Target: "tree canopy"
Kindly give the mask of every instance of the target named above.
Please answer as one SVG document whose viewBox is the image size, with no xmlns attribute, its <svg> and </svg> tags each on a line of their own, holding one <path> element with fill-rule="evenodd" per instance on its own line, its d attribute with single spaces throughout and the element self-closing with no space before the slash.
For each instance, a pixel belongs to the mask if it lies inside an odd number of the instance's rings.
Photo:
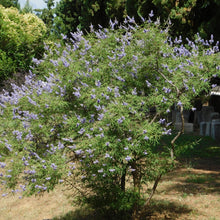
<svg viewBox="0 0 220 220">
<path fill-rule="evenodd" d="M 21 11 L 23 13 L 32 13 L 33 11 L 33 10 L 30 4 L 29 0 L 26 0 L 25 4 Z"/>
<path fill-rule="evenodd" d="M 46 53 L 43 59 L 34 59 L 36 67 L 26 78 L 25 84 L 21 86 L 13 85 L 13 92 L 9 93 L 6 91 L 0 95 L 0 163 L 1 171 L 0 178 L 5 189 L 11 189 L 13 193 L 21 191 L 25 195 L 40 194 L 51 190 L 58 184 L 63 182 L 69 185 L 79 203 L 88 204 L 100 211 L 113 214 L 118 219 L 128 211 L 134 220 L 139 219 L 139 215 L 148 204 L 162 175 L 172 169 L 175 163 L 175 141 L 183 131 L 176 133 L 169 117 L 172 107 L 176 106 L 182 116 L 182 130 L 184 124 L 183 109 L 190 109 L 194 112 L 193 99 L 211 88 L 210 79 L 219 75 L 219 49 L 213 39 L 206 41 L 198 35 L 195 41 L 190 41 L 184 46 L 181 37 L 171 38 L 168 33 L 168 27 L 161 27 L 159 21 L 151 13 L 148 20 L 141 25 L 137 24 L 133 18 L 128 16 L 122 24 L 110 21 L 110 29 L 100 27 L 85 36 L 81 30 L 72 33 L 69 41 L 63 34 L 63 41 L 45 46 Z M 154 182 L 154 187 L 150 191 L 147 200 L 143 195 L 143 186 L 148 188 L 148 182 Z M 173 142 L 162 141 L 173 133 Z M 37 74 L 43 73 L 44 78 L 35 78 L 33 72 Z"/>
<path fill-rule="evenodd" d="M 5 7 L 15 7 L 19 9 L 20 9 L 20 5 L 18 1 L 19 0 L 0 0 L 0 5 L 1 5 Z"/>
<path fill-rule="evenodd" d="M 137 23 L 141 22 L 141 17 L 147 18 L 152 9 L 156 17 L 160 17 L 161 23 L 166 22 L 168 18 L 172 21 L 172 26 L 170 32 L 173 36 L 182 35 L 184 39 L 185 37 L 192 38 L 195 33 L 200 32 L 201 36 L 205 38 L 213 34 L 218 41 L 220 38 L 220 34 L 218 26 L 218 22 L 220 14 L 220 2 L 217 0 L 206 0 L 202 1 L 192 0 L 177 0 L 173 1 L 163 0 L 109 0 L 105 1 L 97 0 L 88 1 L 84 0 L 61 0 L 58 4 L 56 10 L 57 19 L 56 17 L 58 31 L 68 34 L 72 31 L 73 33 L 78 28 L 88 31 L 91 23 L 96 27 L 101 24 L 104 28 L 108 26 L 108 21 L 117 18 L 120 24 L 126 16 L 134 17 Z"/>
</svg>

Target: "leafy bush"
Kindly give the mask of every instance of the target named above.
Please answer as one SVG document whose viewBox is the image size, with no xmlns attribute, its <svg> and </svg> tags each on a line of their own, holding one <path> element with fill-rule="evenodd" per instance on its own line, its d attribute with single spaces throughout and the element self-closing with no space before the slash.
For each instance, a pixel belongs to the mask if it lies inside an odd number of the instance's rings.
<svg viewBox="0 0 220 220">
<path fill-rule="evenodd" d="M 29 69 L 33 57 L 41 58 L 43 51 L 43 44 L 44 36 L 46 32 L 46 28 L 43 22 L 36 15 L 32 14 L 20 14 L 18 10 L 14 8 L 5 8 L 0 5 L 0 40 L 1 62 L 2 64 L 0 70 L 0 79 L 4 78 L 8 76 L 16 70 L 21 69 Z M 6 66 L 10 66 L 13 61 L 13 64 L 11 68 L 6 69 Z"/>
<path fill-rule="evenodd" d="M 7 77 L 8 73 L 11 73 L 15 72 L 16 67 L 13 61 L 10 57 L 7 56 L 6 52 L 5 52 L 1 50 L 0 51 L 0 79 L 5 78 Z"/>
<path fill-rule="evenodd" d="M 172 125 L 167 118 L 174 104 L 183 115 L 183 108 L 189 109 L 193 107 L 191 101 L 201 93 L 210 89 L 209 79 L 219 73 L 219 67 L 216 61 L 217 46 L 210 44 L 199 38 L 196 43 L 189 41 L 188 45 L 182 45 L 181 38 L 169 39 L 167 28 L 161 29 L 158 20 L 154 23 L 150 21 L 139 27 L 132 18 L 128 17 L 125 23 L 115 30 L 112 23 L 110 29 L 101 29 L 94 31 L 91 25 L 91 34 L 85 37 L 81 31 L 72 34 L 72 38 L 68 42 L 58 43 L 54 47 L 44 46 L 49 51 L 43 60 L 33 59 L 37 66 L 36 72 L 44 66 L 49 71 L 44 80 L 36 79 L 32 73 L 26 77 L 26 83 L 20 87 L 13 85 L 14 92 L 9 95 L 6 91 L 0 98 L 1 111 L 0 120 L 1 125 L 0 132 L 1 167 L 5 169 L 1 173 L 2 184 L 10 188 L 23 191 L 26 195 L 41 193 L 53 189 L 56 184 L 64 182 L 69 185 L 79 202 L 88 203 L 94 207 L 105 210 L 116 215 L 130 210 L 134 219 L 137 219 L 140 206 L 147 206 L 153 194 L 162 175 L 172 169 L 174 161 L 173 152 L 175 148 L 175 140 L 181 133 L 180 131 L 168 145 L 162 145 L 162 137 L 172 134 Z M 154 181 L 154 187 L 146 199 L 145 189 L 149 181 Z"/>
</svg>

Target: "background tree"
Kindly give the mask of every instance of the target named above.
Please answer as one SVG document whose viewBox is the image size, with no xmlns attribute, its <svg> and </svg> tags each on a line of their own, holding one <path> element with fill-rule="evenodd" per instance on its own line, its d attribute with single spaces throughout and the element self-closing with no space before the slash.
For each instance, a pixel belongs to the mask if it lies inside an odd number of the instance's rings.
<svg viewBox="0 0 220 220">
<path fill-rule="evenodd" d="M 23 13 L 32 13 L 33 11 L 32 6 L 30 4 L 29 0 L 26 0 L 25 4 L 21 11 Z"/>
<path fill-rule="evenodd" d="M 220 19 L 220 1 L 216 0 L 204 0 L 202 1 L 197 1 L 195 6 L 192 11 L 190 16 L 191 18 L 191 25 L 193 32 L 194 33 L 199 32 L 203 38 L 209 37 L 213 34 L 215 36 L 215 40 L 216 40 L 220 41 L 220 31 L 219 27 L 218 22 Z"/>
<path fill-rule="evenodd" d="M 0 5 L 1 5 L 5 7 L 15 7 L 19 9 L 20 9 L 20 5 L 18 1 L 19 0 L 0 0 Z"/>
<path fill-rule="evenodd" d="M 95 28 L 98 28 L 98 25 L 100 25 L 104 27 L 107 27 L 109 20 L 109 19 L 106 13 L 107 3 L 107 1 L 98 0 L 90 0 L 92 1 L 83 0 L 81 3 L 82 7 L 81 8 L 81 15 L 79 20 L 80 22 L 81 28 L 84 29 L 89 30 L 89 27 L 92 23 Z"/>
<path fill-rule="evenodd" d="M 57 4 L 56 9 L 56 15 L 55 22 L 56 30 L 60 35 L 60 33 L 64 34 L 68 34 L 69 37 L 70 35 L 70 31 L 74 32 L 79 25 L 80 25 L 80 21 L 81 11 L 82 1 L 80 0 L 62 0 Z"/>
<path fill-rule="evenodd" d="M 160 17 L 162 22 L 170 18 L 172 22 L 171 34 L 176 36 L 177 35 L 182 35 L 184 39 L 186 37 L 191 38 L 199 31 L 201 35 L 204 38 L 210 37 L 211 34 L 214 34 L 216 39 L 220 40 L 219 30 L 217 27 L 217 22 L 216 22 L 219 18 L 220 6 L 220 2 L 217 0 L 205 0 L 201 1 L 195 0 L 176 0 L 172 1 L 166 0 L 147 0 L 145 4 L 139 9 L 143 14 L 146 9 L 147 2 L 152 2 L 154 6 L 156 16 Z"/>
<path fill-rule="evenodd" d="M 170 30 L 171 35 L 182 35 L 184 40 L 185 37 L 192 38 L 197 32 L 201 32 L 202 37 L 209 37 L 212 33 L 218 41 L 220 38 L 218 24 L 220 8 L 220 2 L 217 0 L 205 0 L 201 1 L 193 0 L 120 0 L 95 1 L 77 0 L 72 1 L 68 0 L 61 0 L 56 9 L 58 29 L 58 31 L 68 33 L 77 29 L 77 27 L 83 30 L 89 30 L 89 25 L 92 23 L 96 28 L 99 24 L 106 28 L 110 19 L 114 20 L 116 17 L 120 23 L 128 14 L 131 18 L 133 15 L 137 23 L 141 22 L 141 16 L 147 20 L 149 15 L 152 10 L 158 18 L 159 16 L 162 23 L 167 22 L 168 17 L 172 22 L 172 26 Z"/>
<path fill-rule="evenodd" d="M 16 71 L 23 70 L 28 70 L 31 63 L 33 57 L 41 57 L 43 53 L 43 41 L 45 37 L 46 28 L 42 20 L 33 14 L 22 14 L 15 8 L 5 8 L 0 5 L 0 67 L 0 81 L 5 78 L 6 78 Z"/>
<path fill-rule="evenodd" d="M 43 20 L 47 27 L 48 31 L 48 35 L 51 35 L 53 31 L 54 18 L 55 12 L 55 7 L 54 9 L 55 4 L 54 0 L 45 0 L 45 2 L 47 6 L 47 8 L 41 9 L 37 9 L 33 10 L 37 13 L 38 17 L 39 17 Z"/>
<path fill-rule="evenodd" d="M 93 1 L 81 0 L 77 0 L 73 1 L 69 0 L 62 0 L 57 4 L 56 11 L 57 16 L 55 20 L 58 24 L 56 25 L 60 31 L 64 30 L 62 31 L 69 34 L 71 32 L 76 31 L 77 27 L 78 29 L 89 31 L 91 23 L 96 29 L 100 25 L 103 27 L 107 27 L 110 19 L 115 20 L 115 17 L 119 22 L 119 23 L 123 21 L 126 16 L 125 5 L 125 0 L 110 0 L 104 1 L 98 0 L 100 1 L 91 0 Z M 60 22 L 62 19 L 62 23 Z"/>
</svg>

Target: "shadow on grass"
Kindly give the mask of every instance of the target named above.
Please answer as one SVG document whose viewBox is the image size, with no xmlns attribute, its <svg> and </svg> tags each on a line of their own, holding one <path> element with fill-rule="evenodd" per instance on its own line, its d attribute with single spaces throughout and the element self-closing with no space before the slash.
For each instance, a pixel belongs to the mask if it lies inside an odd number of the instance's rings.
<svg viewBox="0 0 220 220">
<path fill-rule="evenodd" d="M 94 220 L 98 219 L 96 220 L 101 220 L 101 216 L 97 216 L 96 214 L 91 212 L 92 213 L 88 213 L 88 211 L 78 209 L 75 211 L 71 211 L 66 214 L 63 216 L 53 218 L 52 220 Z"/>
<path fill-rule="evenodd" d="M 149 206 L 146 210 L 144 214 L 144 218 L 140 219 L 143 220 L 157 220 L 168 219 L 173 220 L 178 219 L 181 215 L 188 214 L 193 211 L 192 209 L 184 205 L 179 204 L 181 203 L 176 203 L 163 200 L 152 200 L 151 204 Z M 121 217 L 112 216 L 100 215 L 99 213 L 95 213 L 94 211 L 83 209 L 76 209 L 78 210 L 74 211 L 68 213 L 63 216 L 58 217 L 51 219 L 54 220 L 131 220 L 131 215 L 130 217 L 120 216 Z"/>
<path fill-rule="evenodd" d="M 179 204 L 181 203 L 167 201 L 165 200 L 152 200 L 152 201 L 145 213 L 144 219 L 141 220 L 157 220 L 168 219 L 173 220 L 177 219 L 182 216 L 180 215 L 188 214 L 193 211 L 192 209 L 185 205 Z"/>
<path fill-rule="evenodd" d="M 181 158 L 207 158 L 220 158 L 220 143 L 214 140 L 210 137 L 205 137 L 188 135 L 184 134 L 177 140 L 177 156 Z"/>
<path fill-rule="evenodd" d="M 116 216 L 109 212 L 104 213 L 103 211 L 96 211 L 89 208 L 80 208 L 73 211 L 67 213 L 63 216 L 56 217 L 51 220 L 128 220 L 132 219 L 128 217 L 131 215 L 128 213 L 126 213 L 119 215 Z"/>
<path fill-rule="evenodd" d="M 192 173 L 188 173 L 181 175 L 185 178 L 181 180 L 179 180 L 177 184 L 166 187 L 165 191 L 169 192 L 170 191 L 177 191 L 183 195 L 187 196 L 193 194 L 193 195 L 200 194 L 212 194 L 212 193 L 216 194 L 220 194 L 220 172 L 219 174 L 215 174 L 211 173 L 210 174 L 202 173 L 196 173 L 190 172 Z M 175 179 L 175 175 L 173 178 Z"/>
<path fill-rule="evenodd" d="M 186 166 L 190 166 L 196 169 L 203 169 L 207 171 L 215 171 L 220 172 L 220 143 L 214 140 L 210 137 L 203 137 L 196 135 L 192 135 L 184 134 L 176 141 L 175 152 L 176 157 L 177 161 L 179 161 L 182 167 Z"/>
<path fill-rule="evenodd" d="M 220 172 L 220 158 L 198 158 L 191 161 L 194 163 L 193 168 L 198 169 L 200 169 L 208 171 L 215 171 Z M 219 154 L 216 155 L 220 156 L 220 151 Z"/>
<path fill-rule="evenodd" d="M 175 145 L 175 154 L 178 160 L 185 159 L 194 159 L 198 158 L 203 159 L 209 159 L 211 158 L 220 159 L 220 142 L 219 142 L 215 140 L 210 137 L 203 137 L 198 135 L 184 134 L 183 134 L 176 140 Z M 175 134 L 172 134 L 174 135 L 164 137 L 161 142 L 165 145 L 169 146 L 172 139 L 174 138 Z"/>
</svg>

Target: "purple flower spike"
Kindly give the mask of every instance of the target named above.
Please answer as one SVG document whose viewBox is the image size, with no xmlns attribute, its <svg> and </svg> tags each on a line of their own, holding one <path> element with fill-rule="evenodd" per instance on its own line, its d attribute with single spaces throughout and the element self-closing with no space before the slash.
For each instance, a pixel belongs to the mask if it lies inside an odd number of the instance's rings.
<svg viewBox="0 0 220 220">
<path fill-rule="evenodd" d="M 114 172 L 116 170 L 114 169 L 109 169 L 110 172 Z"/>
<path fill-rule="evenodd" d="M 164 124 L 166 120 L 167 119 L 160 119 L 159 122 L 160 124 Z"/>
<path fill-rule="evenodd" d="M 6 193 L 2 194 L 2 197 L 6 197 L 8 194 L 9 193 Z"/>
<path fill-rule="evenodd" d="M 131 141 L 132 139 L 132 137 L 127 138 L 128 141 Z"/>
<path fill-rule="evenodd" d="M 105 155 L 105 158 L 111 158 L 111 157 L 107 152 Z"/>
<path fill-rule="evenodd" d="M 126 161 L 130 161 L 132 158 L 129 156 L 128 155 L 125 159 Z"/>
<path fill-rule="evenodd" d="M 83 128 L 81 128 L 80 131 L 78 131 L 79 134 L 83 134 L 85 131 L 85 129 Z"/>
<path fill-rule="evenodd" d="M 152 9 L 149 15 L 149 17 L 153 17 L 154 15 L 153 11 Z"/>
<path fill-rule="evenodd" d="M 177 104 L 177 106 L 182 106 L 182 102 L 180 100 Z"/>
<path fill-rule="evenodd" d="M 146 134 L 147 132 L 147 130 L 143 130 L 143 134 Z"/>
<path fill-rule="evenodd" d="M 98 169 L 98 173 L 103 173 L 103 168 L 99 170 Z"/>
<path fill-rule="evenodd" d="M 146 136 L 145 135 L 144 140 L 149 140 L 149 138 L 150 137 Z"/>
<path fill-rule="evenodd" d="M 57 168 L 57 166 L 53 163 L 52 162 L 51 166 L 55 171 Z"/>
<path fill-rule="evenodd" d="M 94 84 L 98 87 L 102 86 L 101 85 L 101 82 L 99 80 Z"/>
</svg>

